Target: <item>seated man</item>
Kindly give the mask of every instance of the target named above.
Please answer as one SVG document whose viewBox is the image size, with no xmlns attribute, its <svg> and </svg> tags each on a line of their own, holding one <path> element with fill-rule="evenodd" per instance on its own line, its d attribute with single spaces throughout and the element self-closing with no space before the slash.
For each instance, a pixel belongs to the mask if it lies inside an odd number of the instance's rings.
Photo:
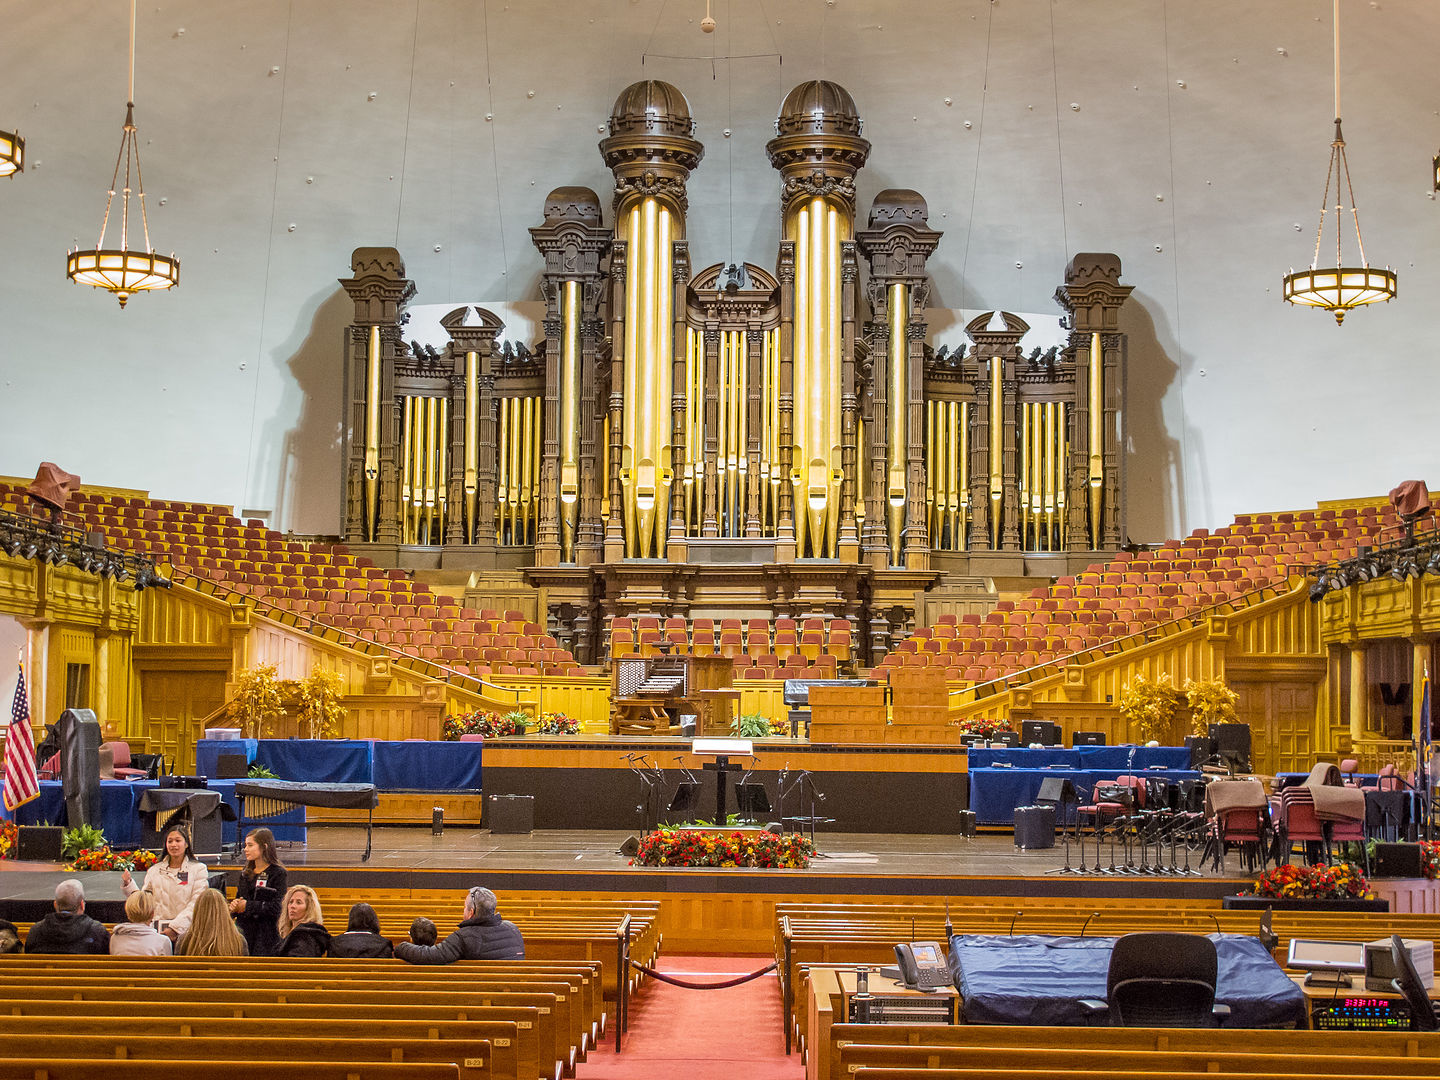
<svg viewBox="0 0 1440 1080">
<path fill-rule="evenodd" d="M 26 938 L 25 949 L 26 953 L 73 954 L 108 954 L 110 935 L 103 925 L 84 914 L 85 901 L 83 884 L 74 878 L 59 882 L 55 891 L 54 912 L 47 915 L 32 926 Z"/>
<path fill-rule="evenodd" d="M 404 941 L 396 945 L 394 955 L 410 963 L 429 964 L 445 964 L 461 960 L 490 960 L 523 959 L 525 954 L 522 933 L 514 924 L 501 919 L 496 910 L 496 897 L 490 890 L 476 886 L 469 891 L 464 907 L 463 920 L 457 929 L 438 945 L 423 946 Z"/>
</svg>

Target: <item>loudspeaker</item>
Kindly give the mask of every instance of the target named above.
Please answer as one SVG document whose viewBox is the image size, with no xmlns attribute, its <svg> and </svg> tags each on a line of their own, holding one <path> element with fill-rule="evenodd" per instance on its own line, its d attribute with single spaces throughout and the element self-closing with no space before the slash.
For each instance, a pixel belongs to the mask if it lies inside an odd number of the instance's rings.
<svg viewBox="0 0 1440 1080">
<path fill-rule="evenodd" d="M 1215 741 L 1207 736 L 1186 736 L 1184 745 L 1190 750 L 1190 755 L 1188 769 L 1193 770 L 1198 770 L 1203 766 L 1212 762 L 1216 753 L 1216 746 Z"/>
<path fill-rule="evenodd" d="M 1107 738 L 1105 732 L 1095 731 L 1077 731 L 1072 733 L 1072 747 L 1091 746 L 1107 746 Z"/>
<path fill-rule="evenodd" d="M 1029 850 L 1053 848 L 1055 843 L 1056 815 L 1054 806 L 1018 807 L 1015 811 L 1015 846 Z"/>
<path fill-rule="evenodd" d="M 1251 732 L 1249 724 L 1235 723 L 1210 724 L 1207 735 L 1215 742 L 1215 755 L 1237 771 L 1246 772 L 1250 771 L 1251 743 Z"/>
<path fill-rule="evenodd" d="M 1059 727 L 1056 723 L 1041 721 L 1022 721 L 1019 738 L 1021 744 L 1027 746 L 1034 744 L 1049 746 L 1057 745 L 1060 741 L 1060 734 Z"/>
<path fill-rule="evenodd" d="M 975 837 L 977 834 L 977 824 L 975 812 L 970 810 L 964 810 L 959 812 L 959 831 L 961 836 L 966 837 Z"/>
<path fill-rule="evenodd" d="M 17 859 L 23 861 L 50 862 L 62 862 L 63 828 L 58 826 L 21 826 L 18 830 Z"/>
<path fill-rule="evenodd" d="M 1046 777 L 1042 781 L 1039 791 L 1035 798 L 1035 803 L 1054 805 L 1058 803 L 1071 803 L 1078 802 L 1077 794 L 1072 781 L 1068 778 L 1058 777 Z"/>
<path fill-rule="evenodd" d="M 245 753 L 222 753 L 217 755 L 216 762 L 216 769 L 217 779 L 242 779 L 248 777 L 249 762 Z"/>
<path fill-rule="evenodd" d="M 1422 863 L 1422 851 L 1418 843 L 1377 843 L 1373 865 L 1372 878 L 1419 878 L 1423 876 Z"/>
<path fill-rule="evenodd" d="M 637 855 L 639 851 L 639 841 L 637 837 L 633 836 L 629 836 L 621 845 L 617 853 L 626 857 L 633 857 Z"/>
<path fill-rule="evenodd" d="M 488 827 L 492 834 L 527 834 L 533 832 L 534 804 L 534 797 L 527 795 L 486 796 L 485 805 L 485 817 Z"/>
</svg>

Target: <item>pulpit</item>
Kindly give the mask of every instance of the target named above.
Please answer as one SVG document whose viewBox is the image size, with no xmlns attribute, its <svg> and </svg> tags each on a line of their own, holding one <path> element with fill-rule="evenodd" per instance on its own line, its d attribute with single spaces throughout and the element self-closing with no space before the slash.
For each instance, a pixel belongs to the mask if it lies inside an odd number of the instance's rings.
<svg viewBox="0 0 1440 1080">
<path fill-rule="evenodd" d="M 729 733 L 740 691 L 733 689 L 733 661 L 727 657 L 684 654 L 619 658 L 612 663 L 610 734 L 617 735 L 680 735 L 682 717 L 695 716 L 695 733 L 700 735 Z"/>
</svg>

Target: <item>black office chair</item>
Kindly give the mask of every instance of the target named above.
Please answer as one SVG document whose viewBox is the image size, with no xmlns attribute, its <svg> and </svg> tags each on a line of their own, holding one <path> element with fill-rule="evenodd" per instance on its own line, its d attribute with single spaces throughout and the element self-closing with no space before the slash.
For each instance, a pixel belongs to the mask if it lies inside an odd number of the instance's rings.
<svg viewBox="0 0 1440 1080">
<path fill-rule="evenodd" d="M 1118 939 L 1111 956 L 1107 982 L 1108 1010 L 1100 1007 L 1107 1003 L 1088 1002 L 1093 1015 L 1107 1012 L 1111 1026 L 1142 1027 L 1215 1027 L 1230 1015 L 1229 1006 L 1214 1002 L 1218 964 L 1215 945 L 1202 935 L 1160 932 L 1128 934 Z"/>
<path fill-rule="evenodd" d="M 1411 1029 L 1418 1031 L 1440 1031 L 1440 1017 L 1437 1017 L 1436 1006 L 1430 999 L 1401 936 L 1395 933 L 1392 937 L 1392 960 L 1397 976 L 1392 982 L 1395 990 L 1405 998 L 1412 1014 Z"/>
</svg>

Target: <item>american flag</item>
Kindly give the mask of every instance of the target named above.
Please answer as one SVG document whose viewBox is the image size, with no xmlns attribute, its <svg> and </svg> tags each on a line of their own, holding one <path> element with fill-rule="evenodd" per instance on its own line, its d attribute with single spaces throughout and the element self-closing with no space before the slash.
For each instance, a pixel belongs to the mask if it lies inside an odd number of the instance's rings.
<svg viewBox="0 0 1440 1080">
<path fill-rule="evenodd" d="M 30 721 L 28 701 L 22 664 L 20 668 L 4 752 L 4 807 L 11 812 L 39 797 L 39 784 Z"/>
</svg>

